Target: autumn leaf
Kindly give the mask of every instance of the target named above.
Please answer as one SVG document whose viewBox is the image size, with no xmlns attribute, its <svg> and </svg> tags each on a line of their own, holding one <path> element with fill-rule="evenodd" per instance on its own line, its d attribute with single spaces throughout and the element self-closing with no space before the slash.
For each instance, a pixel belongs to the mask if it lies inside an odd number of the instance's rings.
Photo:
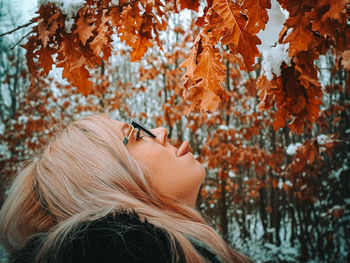
<svg viewBox="0 0 350 263">
<path fill-rule="evenodd" d="M 200 1 L 198 0 L 180 0 L 180 9 L 182 10 L 187 8 L 188 9 L 192 10 L 196 12 L 198 12 L 198 10 L 200 5 Z"/>
<path fill-rule="evenodd" d="M 331 36 L 335 42 L 338 34 L 341 29 L 343 22 L 341 21 L 346 19 L 344 13 L 347 4 L 349 3 L 348 0 L 331 1 L 325 0 L 317 1 L 317 5 L 311 11 L 306 13 L 306 15 L 312 23 L 312 30 L 320 34 L 326 38 Z"/>
<path fill-rule="evenodd" d="M 34 60 L 35 55 L 34 52 L 37 47 L 37 38 L 34 36 L 30 36 L 26 44 L 22 45 L 22 47 L 26 49 L 26 55 L 25 53 L 28 69 L 29 72 L 32 76 L 37 77 L 38 75 L 37 70 L 37 66 Z"/>
<path fill-rule="evenodd" d="M 186 68 L 186 71 L 183 77 L 186 81 L 186 82 L 190 81 L 194 81 L 193 70 L 194 72 L 196 65 L 197 67 L 197 57 L 200 53 L 202 49 L 201 45 L 202 45 L 200 33 L 196 38 L 192 47 L 186 60 L 180 64 L 179 68 Z"/>
<path fill-rule="evenodd" d="M 91 61 L 84 56 L 80 53 L 78 48 L 74 42 L 70 38 L 66 38 L 62 44 L 61 49 L 58 51 L 59 55 L 57 59 L 60 61 L 57 65 L 57 67 L 63 67 L 62 77 L 65 78 L 81 92 L 86 96 L 91 92 L 92 86 L 91 80 L 89 82 L 90 75 L 86 67 L 90 65 L 94 62 Z"/>
<path fill-rule="evenodd" d="M 271 107 L 274 102 L 274 89 L 276 89 L 276 86 L 272 81 L 268 81 L 265 75 L 263 75 L 259 77 L 257 84 L 259 100 L 259 110 L 267 110 Z"/>
<path fill-rule="evenodd" d="M 38 55 L 41 68 L 43 68 L 43 73 L 44 75 L 48 75 L 48 74 L 52 68 L 52 66 L 54 63 L 53 58 L 52 60 L 52 55 L 56 53 L 57 51 L 57 50 L 48 46 L 46 48 L 42 48 L 37 51 L 36 54 L 37 55 Z"/>
<path fill-rule="evenodd" d="M 110 37 L 112 35 L 112 31 L 108 23 L 109 19 L 109 17 L 107 14 L 107 10 L 103 10 L 96 19 L 96 22 L 97 34 L 92 41 L 91 40 L 90 46 L 95 56 L 99 56 L 103 51 L 104 55 L 102 59 L 107 60 L 111 53 L 111 41 L 112 41 Z"/>
<path fill-rule="evenodd" d="M 190 81 L 185 83 L 186 90 L 184 93 L 185 98 L 193 102 L 189 109 L 189 111 L 196 109 L 212 112 L 216 110 L 221 102 L 228 99 L 228 95 L 222 86 L 222 83 L 226 74 L 225 67 L 222 63 L 220 54 L 216 52 L 215 48 L 207 44 L 204 44 L 202 53 L 196 58 L 199 62 L 194 69 L 193 66 L 193 61 L 186 61 L 180 66 L 183 67 L 188 66 L 187 77 L 191 76 L 191 80 L 196 85 L 189 85 Z"/>
<path fill-rule="evenodd" d="M 328 19 L 332 20 L 336 20 L 339 22 L 341 22 L 341 13 L 345 13 L 346 6 L 349 5 L 349 0 L 345 0 L 329 1 L 324 0 L 319 2 L 324 2 L 326 3 L 324 4 L 329 6 L 329 10 L 323 15 L 322 20 L 326 20 Z M 320 5 L 320 3 L 317 4 Z"/>
<path fill-rule="evenodd" d="M 131 60 L 132 62 L 140 60 L 144 55 L 146 52 L 148 48 L 153 46 L 153 43 L 148 40 L 148 38 L 144 37 L 140 37 L 136 39 L 136 42 L 133 46 L 134 50 L 131 53 Z"/>
<path fill-rule="evenodd" d="M 95 28 L 95 24 L 93 23 L 97 20 L 92 15 L 90 10 L 89 10 L 88 6 L 84 6 L 86 7 L 81 8 L 78 12 L 79 17 L 76 23 L 77 27 L 76 28 L 73 32 L 73 34 L 78 34 L 79 38 L 79 39 L 83 45 L 85 45 L 87 40 L 92 36 L 93 36 L 93 31 Z"/>
<path fill-rule="evenodd" d="M 221 41 L 221 45 L 228 45 L 232 54 L 235 55 L 238 53 L 242 56 L 244 63 L 243 69 L 251 71 L 255 62 L 255 57 L 259 57 L 259 52 L 256 46 L 261 43 L 260 39 L 255 35 L 247 31 L 246 27 L 247 21 L 247 17 L 243 14 L 243 10 L 233 2 L 229 2 L 224 0 L 215 0 L 210 12 L 208 11 L 206 18 L 207 25 L 205 27 L 203 34 L 206 34 L 209 39 L 213 36 L 215 37 L 217 41 Z M 215 18 L 215 23 L 208 23 L 208 21 L 212 20 L 211 16 L 219 16 L 220 19 Z"/>
<path fill-rule="evenodd" d="M 350 50 L 347 50 L 343 52 L 342 56 L 342 60 L 341 65 L 348 71 L 350 71 Z"/>
<path fill-rule="evenodd" d="M 248 16 L 248 22 L 246 26 L 247 31 L 248 31 L 253 34 L 257 33 L 261 30 L 265 30 L 265 25 L 269 19 L 268 14 L 266 9 L 270 9 L 271 8 L 271 4 L 270 0 L 256 0 L 254 1 L 244 1 L 242 8 L 247 10 Z"/>
<path fill-rule="evenodd" d="M 48 30 L 48 26 L 46 22 L 42 19 L 39 20 L 38 28 L 39 38 L 41 41 L 43 45 L 43 47 L 46 47 L 49 40 L 49 36 L 51 35 L 50 31 Z"/>
<path fill-rule="evenodd" d="M 274 118 L 273 126 L 274 130 L 278 130 L 279 128 L 283 128 L 285 125 L 286 120 L 287 116 L 287 110 L 286 105 L 282 105 L 282 106 L 278 108 L 275 119 Z"/>
<path fill-rule="evenodd" d="M 310 31 L 309 26 L 309 21 L 307 17 L 306 17 L 302 14 L 298 14 L 298 16 L 293 17 L 289 17 L 285 24 L 288 28 L 293 28 L 292 32 L 287 36 L 283 43 L 289 43 L 289 55 L 290 57 L 295 56 L 302 51 L 307 51 L 309 47 L 309 44 L 313 42 L 314 40 L 314 36 L 312 32 Z"/>
<path fill-rule="evenodd" d="M 121 12 L 120 12 L 119 8 L 113 8 L 110 12 L 111 21 L 113 26 L 115 27 L 119 27 L 119 24 Z"/>
</svg>

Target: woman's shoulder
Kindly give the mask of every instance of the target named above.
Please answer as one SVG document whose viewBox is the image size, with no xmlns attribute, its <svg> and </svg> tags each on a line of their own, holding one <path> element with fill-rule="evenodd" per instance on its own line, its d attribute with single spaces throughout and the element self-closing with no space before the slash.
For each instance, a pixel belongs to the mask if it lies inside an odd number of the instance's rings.
<svg viewBox="0 0 350 263">
<path fill-rule="evenodd" d="M 63 262 L 83 262 L 87 263 L 100 262 L 174 262 L 174 254 L 171 248 L 169 236 L 165 231 L 144 220 L 141 220 L 137 214 L 132 212 L 121 212 L 114 214 L 108 214 L 107 216 L 91 221 L 81 222 L 68 233 L 61 246 L 55 251 L 50 251 L 49 261 L 58 263 Z M 43 234 L 34 237 L 30 239 L 22 250 L 12 256 L 11 262 L 31 262 L 47 235 Z"/>
</svg>

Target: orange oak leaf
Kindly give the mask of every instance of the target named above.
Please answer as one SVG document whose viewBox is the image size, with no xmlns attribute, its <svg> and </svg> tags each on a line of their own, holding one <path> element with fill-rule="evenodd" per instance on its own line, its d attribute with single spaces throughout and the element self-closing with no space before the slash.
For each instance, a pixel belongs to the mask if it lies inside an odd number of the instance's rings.
<svg viewBox="0 0 350 263">
<path fill-rule="evenodd" d="M 52 55 L 56 53 L 57 51 L 57 50 L 48 46 L 46 48 L 42 48 L 37 51 L 36 53 L 39 57 L 40 66 L 43 68 L 43 73 L 45 76 L 49 73 L 52 68 L 52 66 L 54 63 L 53 58 L 52 60 Z"/>
<path fill-rule="evenodd" d="M 278 108 L 275 119 L 274 118 L 273 126 L 274 130 L 278 130 L 279 128 L 283 128 L 285 125 L 286 120 L 287 116 L 287 110 L 286 105 L 282 105 L 282 106 Z"/>
<path fill-rule="evenodd" d="M 83 93 L 86 97 L 87 96 L 89 95 L 92 89 L 92 82 L 88 79 L 90 78 L 90 74 L 88 70 L 83 66 L 84 67 L 75 68 L 69 71 L 67 67 L 64 68 L 63 74 L 62 76 L 68 80 L 71 84 L 78 88 L 79 92 Z"/>
<path fill-rule="evenodd" d="M 138 35 L 138 31 L 141 27 L 142 21 L 143 21 L 138 5 L 134 5 L 133 8 L 131 5 L 125 8 L 124 8 L 121 14 L 119 23 L 120 25 L 118 32 L 118 33 L 120 37 L 121 41 L 123 41 L 134 50 L 134 45 L 136 44 Z"/>
<path fill-rule="evenodd" d="M 322 19 L 325 20 L 329 19 L 334 20 L 338 20 L 336 21 L 341 22 L 341 18 L 340 14 L 345 12 L 346 7 L 350 4 L 349 0 L 345 0 L 329 1 L 324 0 L 320 2 L 327 2 L 325 3 L 329 5 L 329 10 L 323 15 Z"/>
<path fill-rule="evenodd" d="M 26 55 L 25 53 L 28 69 L 29 72 L 32 76 L 37 77 L 38 75 L 36 62 L 35 64 L 34 59 L 35 54 L 34 53 L 37 47 L 37 40 L 35 36 L 31 36 L 28 38 L 28 42 L 25 44 L 21 46 L 26 49 Z"/>
<path fill-rule="evenodd" d="M 265 25 L 267 22 L 269 18 L 266 9 L 270 9 L 271 7 L 271 1 L 269 0 L 253 0 L 249 1 L 244 1 L 242 8 L 247 10 L 248 16 L 248 22 L 246 26 L 246 29 L 253 34 L 257 33 L 261 30 L 265 30 Z"/>
<path fill-rule="evenodd" d="M 188 9 L 192 10 L 196 12 L 198 12 L 198 10 L 200 5 L 200 1 L 198 0 L 180 0 L 180 9 L 182 10 L 187 8 Z"/>
<path fill-rule="evenodd" d="M 187 83 L 188 82 L 194 81 L 193 70 L 194 72 L 196 65 L 197 67 L 197 57 L 201 51 L 202 49 L 201 44 L 201 38 L 200 33 L 196 38 L 192 47 L 186 60 L 181 63 L 180 66 L 182 68 L 186 68 L 186 71 L 182 79 L 185 79 Z M 188 83 L 184 85 L 191 85 Z"/>
<path fill-rule="evenodd" d="M 88 6 L 84 6 L 86 7 L 81 8 L 78 12 L 79 17 L 76 23 L 77 27 L 76 28 L 73 32 L 73 34 L 78 34 L 79 38 L 79 39 L 83 45 L 85 45 L 88 39 L 93 36 L 93 30 L 94 30 L 96 26 L 94 23 L 96 20 L 96 18 L 92 16 L 92 13 Z"/>
<path fill-rule="evenodd" d="M 43 45 L 43 47 L 46 47 L 49 40 L 49 38 L 51 34 L 49 30 L 48 25 L 43 19 L 41 19 L 37 22 L 39 22 L 38 27 L 38 37 L 41 41 Z"/>
<path fill-rule="evenodd" d="M 332 1 L 326 0 L 320 0 L 311 11 L 307 12 L 306 15 L 312 23 L 312 30 L 320 34 L 326 38 L 330 36 L 333 37 L 333 40 L 336 40 L 339 33 L 343 31 L 341 28 L 343 23 L 342 20 L 346 20 L 344 12 L 349 1 L 347 0 Z"/>
<path fill-rule="evenodd" d="M 312 31 L 310 31 L 309 26 L 309 19 L 303 14 L 297 14 L 299 15 L 293 17 L 289 17 L 285 24 L 288 28 L 293 28 L 293 29 L 289 35 L 284 39 L 283 43 L 289 43 L 289 57 L 296 56 L 299 52 L 303 51 L 307 51 L 309 47 L 309 44 L 313 42 L 314 40 L 314 36 Z"/>
<path fill-rule="evenodd" d="M 342 56 L 342 60 L 341 65 L 348 71 L 350 71 L 350 50 L 347 50 L 343 52 Z"/>
<path fill-rule="evenodd" d="M 278 86 L 271 81 L 268 81 L 265 75 L 263 75 L 259 77 L 257 84 L 259 100 L 259 110 L 267 110 L 273 105 L 274 101 L 274 91 L 277 87 Z"/>
<path fill-rule="evenodd" d="M 32 20 L 38 22 L 38 26 L 33 27 L 33 31 L 37 31 L 38 39 L 40 39 L 43 46 L 44 47 L 46 47 L 51 37 L 51 40 L 58 29 L 63 27 L 64 25 L 64 17 L 59 9 L 53 4 L 47 4 L 49 5 L 41 6 L 38 12 L 39 14 L 40 15 Z"/>
<path fill-rule="evenodd" d="M 226 75 L 226 68 L 222 63 L 220 54 L 216 52 L 215 47 L 204 43 L 203 50 L 197 59 L 198 65 L 194 69 L 189 67 L 188 74 L 192 76 L 192 80 L 196 85 L 187 85 L 191 82 L 185 82 L 186 91 L 184 93 L 185 98 L 193 102 L 193 104 L 189 107 L 188 112 L 197 109 L 204 111 L 212 112 L 216 110 L 221 102 L 227 100 L 229 96 L 222 86 L 222 83 Z M 182 67 L 192 64 L 187 62 L 181 65 Z"/>
<path fill-rule="evenodd" d="M 91 91 L 92 87 L 92 83 L 88 80 L 90 77 L 89 71 L 85 68 L 88 66 L 92 67 L 92 65 L 97 64 L 99 60 L 95 61 L 86 58 L 75 42 L 71 40 L 74 38 L 70 35 L 64 39 L 61 45 L 58 55 L 57 60 L 60 61 L 57 65 L 57 67 L 63 67 L 62 77 L 67 78 L 68 82 L 77 87 L 79 91 L 83 93 L 86 97 Z"/>
<path fill-rule="evenodd" d="M 228 45 L 232 54 L 235 55 L 239 53 L 242 57 L 244 62 L 241 69 L 252 71 L 255 63 L 255 57 L 259 57 L 259 52 L 256 46 L 262 43 L 260 39 L 255 35 L 247 31 L 246 27 L 247 21 L 247 16 L 243 12 L 244 10 L 233 2 L 224 0 L 217 0 L 213 2 L 212 11 L 207 13 L 206 22 L 211 20 L 211 16 L 219 16 L 220 19 L 215 18 L 215 23 L 207 24 L 203 33 L 207 34 L 208 38 L 215 37 L 217 41 L 221 41 L 221 45 Z"/>
<path fill-rule="evenodd" d="M 92 49 L 94 55 L 96 56 L 100 56 L 103 51 L 103 59 L 107 61 L 111 53 L 112 48 L 111 44 L 112 40 L 110 36 L 111 36 L 113 32 L 109 24 L 110 17 L 107 13 L 107 10 L 102 10 L 104 11 L 100 12 L 96 19 L 96 22 L 97 34 L 93 39 L 90 44 L 90 48 Z"/>
<path fill-rule="evenodd" d="M 119 9 L 120 8 L 113 8 L 110 12 L 111 21 L 113 26 L 115 27 L 119 27 L 119 24 L 121 12 Z"/>
<path fill-rule="evenodd" d="M 207 0 L 207 5 L 204 9 L 203 11 L 203 15 L 201 17 L 197 18 L 196 22 L 195 24 L 200 27 L 204 25 L 205 23 L 205 18 L 208 11 L 212 6 L 214 0 Z"/>
</svg>

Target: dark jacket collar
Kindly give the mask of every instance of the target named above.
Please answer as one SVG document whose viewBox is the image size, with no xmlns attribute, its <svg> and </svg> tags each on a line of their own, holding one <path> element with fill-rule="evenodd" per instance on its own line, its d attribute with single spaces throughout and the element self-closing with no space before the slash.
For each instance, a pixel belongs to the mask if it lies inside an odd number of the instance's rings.
<svg viewBox="0 0 350 263">
<path fill-rule="evenodd" d="M 63 245 L 56 249 L 52 248 L 45 259 L 42 259 L 40 262 L 66 263 L 71 262 L 78 263 L 125 262 L 160 263 L 175 262 L 175 255 L 174 251 L 171 247 L 168 233 L 162 229 L 155 226 L 140 218 L 135 212 L 131 212 L 121 211 L 114 215 L 110 214 L 102 218 L 95 220 L 86 222 L 82 222 L 72 229 L 64 240 Z M 40 233 L 30 238 L 24 247 L 10 257 L 10 263 L 27 263 L 32 262 L 48 235 L 47 233 Z M 202 256 L 206 258 L 208 262 L 220 263 L 221 262 L 206 244 L 192 237 L 187 237 Z M 180 258 L 177 262 L 185 262 L 181 249 L 177 248 Z"/>
</svg>

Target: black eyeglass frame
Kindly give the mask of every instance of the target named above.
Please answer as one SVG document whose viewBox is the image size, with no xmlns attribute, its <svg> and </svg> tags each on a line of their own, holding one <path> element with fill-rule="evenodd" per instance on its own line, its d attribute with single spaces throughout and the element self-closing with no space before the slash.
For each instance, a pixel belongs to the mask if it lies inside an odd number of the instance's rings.
<svg viewBox="0 0 350 263">
<path fill-rule="evenodd" d="M 156 135 L 155 135 L 148 129 L 142 124 L 138 121 L 134 119 L 132 119 L 131 123 L 132 129 L 127 136 L 128 137 L 124 137 L 123 142 L 124 145 L 126 146 L 129 141 L 130 137 L 132 134 L 134 130 L 134 129 L 138 129 L 137 135 L 136 136 L 136 140 L 140 139 L 140 133 L 141 129 L 143 131 L 152 138 L 156 138 Z"/>
</svg>

